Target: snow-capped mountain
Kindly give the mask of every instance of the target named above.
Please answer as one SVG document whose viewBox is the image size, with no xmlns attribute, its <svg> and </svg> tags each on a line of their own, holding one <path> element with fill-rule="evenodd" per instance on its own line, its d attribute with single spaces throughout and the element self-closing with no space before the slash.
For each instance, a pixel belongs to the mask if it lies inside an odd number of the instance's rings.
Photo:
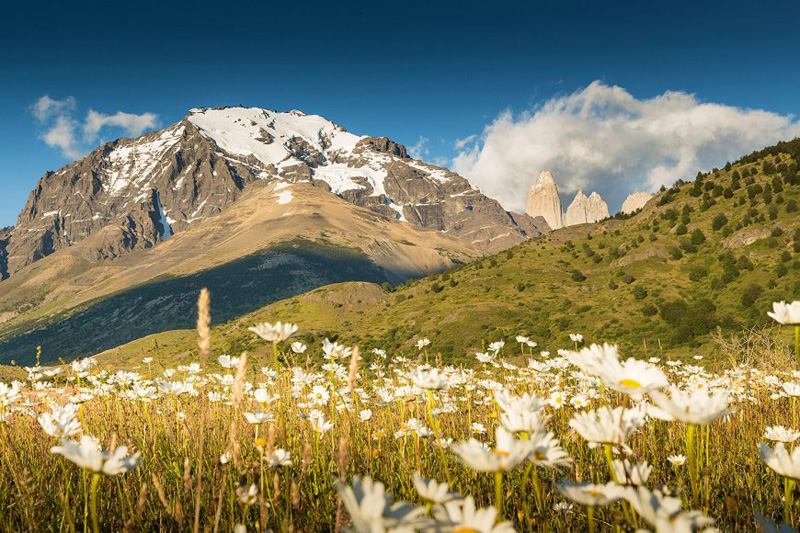
<svg viewBox="0 0 800 533">
<path fill-rule="evenodd" d="M 249 184 L 262 180 L 306 182 L 333 192 L 347 200 L 398 221 L 436 229 L 486 252 L 501 250 L 548 229 L 543 220 L 509 213 L 456 173 L 410 158 L 405 147 L 386 138 L 355 135 L 322 117 L 297 111 L 281 112 L 258 108 L 227 107 L 193 109 L 181 122 L 134 139 L 120 139 L 101 146 L 87 156 L 41 178 L 0 251 L 3 275 L 10 275 L 32 262 L 106 229 L 96 251 L 96 259 L 115 257 L 134 249 L 150 247 L 201 220 L 216 215 L 236 201 Z"/>
</svg>

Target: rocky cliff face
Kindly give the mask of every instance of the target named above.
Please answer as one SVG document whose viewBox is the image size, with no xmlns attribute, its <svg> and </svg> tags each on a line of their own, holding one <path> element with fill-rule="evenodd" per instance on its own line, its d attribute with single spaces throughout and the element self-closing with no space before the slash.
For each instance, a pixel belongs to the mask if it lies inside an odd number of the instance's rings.
<svg viewBox="0 0 800 533">
<path fill-rule="evenodd" d="M 592 192 L 587 198 L 581 189 L 579 190 L 574 199 L 567 209 L 565 217 L 565 225 L 568 226 L 587 223 L 595 223 L 609 216 L 608 207 L 606 203 L 597 192 Z"/>
<path fill-rule="evenodd" d="M 652 194 L 645 192 L 634 192 L 627 197 L 623 203 L 621 209 L 621 213 L 629 214 L 641 209 L 653 196 Z"/>
<path fill-rule="evenodd" d="M 397 220 L 444 232 L 487 252 L 501 250 L 548 229 L 543 220 L 509 213 L 454 172 L 409 158 L 405 147 L 385 138 L 355 135 L 319 116 L 310 116 L 297 111 L 283 113 L 257 108 L 204 108 L 192 110 L 181 122 L 135 139 L 120 139 L 100 147 L 87 156 L 41 178 L 27 201 L 10 236 L 0 234 L 0 264 L 8 275 L 41 258 L 113 226 L 115 231 L 104 231 L 104 242 L 96 251 L 96 259 L 120 256 L 131 250 L 150 247 L 197 222 L 221 212 L 238 199 L 247 185 L 258 180 L 304 181 L 333 192 L 347 200 Z"/>
<path fill-rule="evenodd" d="M 4 279 L 8 277 L 7 264 L 7 247 L 9 242 L 12 229 L 10 226 L 5 228 L 0 228 L 0 280 Z"/>
<path fill-rule="evenodd" d="M 564 226 L 562 207 L 558 193 L 558 189 L 552 174 L 548 171 L 544 171 L 539 176 L 536 182 L 531 187 L 528 192 L 526 204 L 526 214 L 532 217 L 542 217 L 547 223 L 551 229 L 557 229 Z"/>
</svg>

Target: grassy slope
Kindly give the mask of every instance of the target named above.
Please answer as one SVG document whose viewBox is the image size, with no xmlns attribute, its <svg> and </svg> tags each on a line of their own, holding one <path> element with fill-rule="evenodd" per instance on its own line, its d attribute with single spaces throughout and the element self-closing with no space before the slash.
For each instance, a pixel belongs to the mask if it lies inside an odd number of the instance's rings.
<svg viewBox="0 0 800 533">
<path fill-rule="evenodd" d="M 431 349 L 454 361 L 481 349 L 482 341 L 504 340 L 513 346 L 515 334 L 528 334 L 546 350 L 568 345 L 568 332 L 582 332 L 588 340 L 618 342 L 631 355 L 653 355 L 661 351 L 677 357 L 698 353 L 709 355 L 714 344 L 710 334 L 719 327 L 724 334 L 769 321 L 765 313 L 772 301 L 800 297 L 800 257 L 794 252 L 793 235 L 800 225 L 800 216 L 788 207 L 800 201 L 800 184 L 795 177 L 800 142 L 748 157 L 731 167 L 701 177 L 700 196 L 692 196 L 693 183 L 683 184 L 663 193 L 632 218 L 568 228 L 526 242 L 510 250 L 441 274 L 408 283 L 389 294 L 372 284 L 348 283 L 326 287 L 270 305 L 215 329 L 215 351 L 233 353 L 246 349 L 261 353 L 266 348 L 245 329 L 254 322 L 283 320 L 299 323 L 308 342 L 337 334 L 342 342 L 410 351 L 413 337 L 428 336 L 433 342 Z M 193 358 L 193 335 L 189 332 L 169 332 L 133 342 L 103 355 L 121 362 L 153 354 L 166 363 Z M 680 258 L 672 254 L 688 242 L 694 229 L 700 229 L 707 239 L 694 252 L 684 249 Z M 777 175 L 784 191 L 767 195 L 763 190 Z M 737 263 L 738 274 L 725 276 L 726 254 Z M 722 213 L 730 220 L 721 229 L 712 229 L 713 220 Z M 754 285 L 755 302 L 743 302 L 743 294 Z M 739 189 L 731 189 L 734 171 L 742 175 Z M 748 186 L 760 186 L 762 191 L 749 198 Z M 704 268 L 708 275 L 689 279 L 692 269 L 701 274 Z M 675 235 L 684 221 L 688 233 Z M 733 196 L 727 199 L 724 191 L 730 188 Z"/>
</svg>

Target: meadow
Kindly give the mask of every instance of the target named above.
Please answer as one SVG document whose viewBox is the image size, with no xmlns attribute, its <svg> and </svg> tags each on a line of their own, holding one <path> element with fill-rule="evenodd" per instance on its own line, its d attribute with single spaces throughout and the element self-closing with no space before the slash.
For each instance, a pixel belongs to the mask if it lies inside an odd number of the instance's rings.
<svg viewBox="0 0 800 533">
<path fill-rule="evenodd" d="M 629 358 L 612 344 L 590 344 L 576 331 L 553 353 L 541 350 L 534 339 L 519 335 L 514 343 L 490 342 L 480 354 L 466 354 L 462 366 L 445 365 L 424 336 L 415 339 L 412 353 L 365 352 L 330 341 L 311 347 L 297 341 L 298 325 L 254 323 L 248 332 L 270 348 L 268 357 L 211 353 L 209 293 L 200 293 L 196 361 L 167 369 L 153 357 L 142 358 L 134 369 L 117 370 L 89 357 L 54 367 L 28 366 L 26 379 L 0 385 L 0 531 L 450 531 L 454 532 L 549 531 L 744 531 L 796 525 L 800 517 L 794 498 L 800 467 L 797 402 L 800 380 L 793 347 L 773 342 L 765 332 L 720 342 L 726 359 L 709 366 L 700 352 L 688 362 L 656 357 L 644 360 Z M 790 329 L 800 321 L 800 302 L 774 304 L 776 327 Z"/>
</svg>

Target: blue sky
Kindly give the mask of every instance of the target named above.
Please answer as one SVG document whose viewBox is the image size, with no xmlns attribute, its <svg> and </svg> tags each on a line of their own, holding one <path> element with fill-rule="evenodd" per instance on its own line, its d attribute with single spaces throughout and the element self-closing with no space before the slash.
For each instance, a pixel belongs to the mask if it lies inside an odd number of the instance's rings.
<svg viewBox="0 0 800 533">
<path fill-rule="evenodd" d="M 45 171 L 56 169 L 70 160 L 41 140 L 47 126 L 35 120 L 30 106 L 45 94 L 55 99 L 74 98 L 76 119 L 83 120 L 90 109 L 104 114 L 153 112 L 162 127 L 180 119 L 190 107 L 241 104 L 321 114 L 357 133 L 385 135 L 410 146 L 425 138 L 425 159 L 453 163 L 456 142 L 471 135 L 484 136 L 505 110 L 512 110 L 511 122 L 517 125 L 546 102 L 582 91 L 597 79 L 606 87 L 618 86 L 639 101 L 656 98 L 670 90 L 694 95 L 698 103 L 711 102 L 744 109 L 764 109 L 783 117 L 798 114 L 800 89 L 799 2 L 753 4 L 748 2 L 561 2 L 256 2 L 164 2 L 90 3 L 44 2 L 6 6 L 0 25 L 0 183 L 0 225 L 13 224 L 31 189 Z M 473 170 L 481 187 L 507 195 L 487 175 L 497 168 L 478 155 L 483 144 L 477 144 L 471 161 L 461 162 L 465 174 Z M 623 193 L 604 189 L 613 179 L 571 176 L 565 190 L 588 185 L 612 196 Z M 795 122 L 790 117 L 785 125 L 769 125 L 764 136 L 743 141 L 736 149 L 794 131 Z M 93 144 L 124 134 L 110 125 L 102 129 Z"/>
</svg>

